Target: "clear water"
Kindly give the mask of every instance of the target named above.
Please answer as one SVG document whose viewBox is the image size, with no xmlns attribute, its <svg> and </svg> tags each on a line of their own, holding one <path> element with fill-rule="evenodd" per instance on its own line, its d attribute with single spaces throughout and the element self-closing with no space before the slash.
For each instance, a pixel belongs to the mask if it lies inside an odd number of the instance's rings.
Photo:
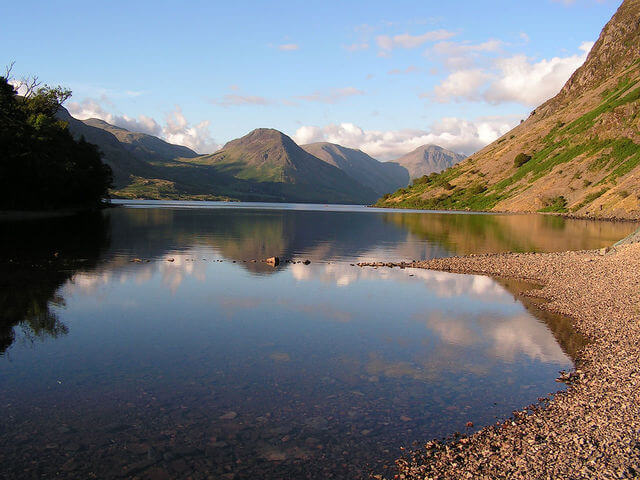
<svg viewBox="0 0 640 480">
<path fill-rule="evenodd" d="M 384 473 L 405 447 L 437 437 L 489 424 L 561 387 L 555 381 L 558 370 L 571 368 L 571 353 L 582 344 L 565 319 L 544 315 L 516 294 L 528 286 L 481 277 L 410 269 L 377 269 L 352 266 L 360 260 L 404 260 L 471 252 L 595 248 L 609 244 L 633 230 L 633 225 L 574 221 L 538 216 L 455 215 L 439 213 L 381 212 L 358 207 L 229 205 L 194 208 L 192 204 L 143 203 L 90 216 L 3 225 L 0 309 L 4 312 L 0 326 L 0 464 L 7 478 L 366 478 L 370 471 Z M 273 268 L 260 260 L 273 255 L 289 261 Z"/>
</svg>

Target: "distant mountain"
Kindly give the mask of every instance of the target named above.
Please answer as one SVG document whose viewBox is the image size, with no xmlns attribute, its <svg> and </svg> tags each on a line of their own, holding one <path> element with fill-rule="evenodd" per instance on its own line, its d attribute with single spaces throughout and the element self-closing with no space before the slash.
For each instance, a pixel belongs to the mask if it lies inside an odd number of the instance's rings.
<svg viewBox="0 0 640 480">
<path fill-rule="evenodd" d="M 126 129 L 112 125 L 102 120 L 95 118 L 91 118 L 83 121 L 86 125 L 104 130 L 114 135 L 122 144 L 127 145 L 130 151 L 135 154 L 150 161 L 159 159 L 170 160 L 177 158 L 192 158 L 200 155 L 192 150 L 184 146 L 169 143 L 155 136 L 143 133 L 136 132 L 132 132 Z"/>
<path fill-rule="evenodd" d="M 454 165 L 463 160 L 465 156 L 448 150 L 436 145 L 424 145 L 389 163 L 396 164 L 405 168 L 409 173 L 411 180 L 433 173 L 438 173 Z"/>
<path fill-rule="evenodd" d="M 640 0 L 625 0 L 604 28 L 582 66 L 575 71 L 558 94 L 532 111 L 528 118 L 502 137 L 454 167 L 379 201 L 380 206 L 436 209 L 483 210 L 522 212 L 564 212 L 593 217 L 640 219 Z"/>
<path fill-rule="evenodd" d="M 366 204 L 374 202 L 380 195 L 407 183 L 408 176 L 400 166 L 383 165 L 360 151 L 334 146 L 350 155 L 339 162 L 340 168 L 330 161 L 325 161 L 304 150 L 285 134 L 273 129 L 258 129 L 241 138 L 229 142 L 219 151 L 209 155 L 200 155 L 185 147 L 171 144 L 154 136 L 125 129 L 95 118 L 82 121 L 71 116 L 63 107 L 57 116 L 68 123 L 70 130 L 75 137 L 84 137 L 88 142 L 97 144 L 104 156 L 104 160 L 114 171 L 114 196 L 129 198 L 174 199 L 198 199 L 205 200 L 232 199 L 250 201 L 348 203 Z M 363 166 L 363 175 L 358 174 L 358 166 Z M 385 178 L 387 172 L 391 180 Z"/>
<path fill-rule="evenodd" d="M 379 195 L 395 191 L 399 188 L 407 186 L 409 182 L 409 174 L 406 168 L 393 163 L 381 162 L 368 155 L 360 150 L 344 147 L 340 145 L 324 142 L 320 142 L 300 146 L 306 151 L 327 163 L 340 169 L 360 183 L 370 188 Z"/>
<path fill-rule="evenodd" d="M 360 183 L 340 169 L 321 160 L 298 146 L 290 137 L 274 129 L 260 128 L 253 131 L 241 138 L 228 142 L 220 151 L 193 159 L 192 163 L 209 167 L 240 180 L 253 182 L 254 192 L 261 192 L 280 201 L 322 202 L 341 203 L 372 203 L 378 196 L 376 191 Z"/>
<path fill-rule="evenodd" d="M 103 154 L 103 161 L 113 169 L 115 189 L 121 188 L 130 183 L 132 176 L 147 177 L 155 177 L 158 173 L 148 162 L 150 158 L 142 158 L 136 154 L 125 144 L 109 131 L 89 125 L 73 117 L 65 108 L 61 107 L 58 111 L 57 116 L 60 120 L 67 122 L 69 130 L 76 139 L 83 137 L 90 143 L 97 145 Z"/>
</svg>

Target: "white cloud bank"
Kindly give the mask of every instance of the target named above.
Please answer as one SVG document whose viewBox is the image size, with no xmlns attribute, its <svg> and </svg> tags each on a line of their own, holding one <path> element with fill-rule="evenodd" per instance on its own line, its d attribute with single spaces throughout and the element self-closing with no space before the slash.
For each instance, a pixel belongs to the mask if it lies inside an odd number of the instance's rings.
<svg viewBox="0 0 640 480">
<path fill-rule="evenodd" d="M 434 87 L 433 92 L 420 95 L 424 97 L 432 97 L 439 102 L 464 101 L 483 101 L 493 104 L 512 102 L 534 107 L 547 100 L 558 92 L 576 69 L 583 64 L 594 42 L 583 42 L 578 49 L 582 52 L 565 57 L 556 57 L 541 60 L 536 62 L 521 54 L 505 58 L 497 58 L 487 67 L 473 66 L 469 68 L 454 69 L 441 83 Z M 465 51 L 455 48 L 458 54 L 455 65 L 464 65 L 469 63 L 469 58 L 461 54 Z M 453 51 L 450 45 L 445 48 L 439 47 L 443 51 Z"/>
<path fill-rule="evenodd" d="M 213 139 L 209 130 L 210 121 L 206 120 L 194 125 L 187 120 L 179 106 L 165 116 L 165 123 L 161 124 L 153 118 L 141 115 L 136 118 L 125 115 L 116 115 L 105 110 L 99 101 L 92 99 L 85 99 L 80 102 L 70 102 L 67 107 L 72 116 L 81 120 L 92 118 L 98 118 L 111 124 L 131 131 L 144 133 L 160 137 L 170 143 L 186 146 L 201 154 L 210 153 L 217 150 L 221 147 Z"/>
<path fill-rule="evenodd" d="M 434 42 L 448 39 L 456 35 L 456 33 L 443 29 L 430 31 L 420 35 L 411 35 L 407 33 L 395 35 L 396 36 L 382 35 L 376 36 L 376 42 L 379 48 L 379 56 L 388 56 L 394 48 L 403 48 L 407 49 L 416 48 L 428 42 Z"/>
<path fill-rule="evenodd" d="M 472 121 L 453 117 L 442 119 L 436 122 L 427 130 L 411 129 L 382 131 L 370 130 L 365 130 L 352 123 L 330 124 L 322 127 L 314 126 L 301 126 L 292 137 L 299 144 L 304 144 L 322 141 L 326 141 L 361 150 L 375 158 L 385 161 L 397 158 L 425 144 L 435 144 L 453 151 L 469 155 L 493 141 L 507 132 L 517 124 L 520 118 L 512 116 L 504 117 L 481 117 Z"/>
</svg>

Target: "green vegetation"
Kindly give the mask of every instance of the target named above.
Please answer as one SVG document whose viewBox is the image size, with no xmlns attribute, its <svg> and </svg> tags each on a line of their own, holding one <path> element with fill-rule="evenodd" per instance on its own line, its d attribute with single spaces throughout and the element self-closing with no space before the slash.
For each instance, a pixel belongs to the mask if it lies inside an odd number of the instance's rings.
<svg viewBox="0 0 640 480">
<path fill-rule="evenodd" d="M 567 212 L 567 199 L 563 196 L 557 196 L 552 198 L 547 201 L 547 205 L 541 209 L 538 210 L 541 212 L 555 212 L 562 213 Z"/>
<path fill-rule="evenodd" d="M 53 88 L 45 86 L 40 88 L 34 82 L 24 96 L 19 96 L 6 77 L 0 77 L 0 144 L 4 148 L 0 160 L 0 209 L 51 209 L 64 207 L 97 206 L 107 194 L 112 181 L 112 170 L 102 162 L 100 153 L 95 145 L 88 143 L 82 139 L 76 142 L 68 130 L 66 123 L 58 120 L 55 116 L 62 103 L 69 98 L 71 92 L 60 87 Z"/>
<path fill-rule="evenodd" d="M 596 192 L 591 193 L 585 196 L 585 197 L 580 203 L 576 205 L 571 208 L 572 212 L 575 212 L 579 210 L 604 194 L 609 188 L 604 188 Z"/>
<path fill-rule="evenodd" d="M 623 105 L 640 100 L 640 88 L 637 81 L 626 76 L 618 82 L 615 88 L 603 95 L 603 101 L 599 106 L 567 124 L 559 120 L 542 140 L 542 147 L 528 154 L 521 152 L 514 158 L 515 173 L 481 189 L 472 181 L 463 186 L 457 186 L 450 181 L 466 172 L 461 165 L 441 173 L 416 180 L 408 192 L 396 193 L 378 204 L 417 208 L 443 208 L 481 210 L 491 209 L 500 201 L 522 192 L 539 179 L 553 172 L 560 175 L 564 169 L 558 165 L 571 162 L 581 157 L 593 158 L 586 168 L 592 172 L 608 172 L 596 185 L 610 184 L 640 165 L 640 145 L 625 137 L 601 139 L 591 131 L 599 117 Z M 567 210 L 567 199 L 563 196 L 551 198 L 541 211 L 562 212 Z M 580 204 L 573 207 L 573 211 L 578 210 L 603 194 L 609 187 L 586 196 Z M 590 180 L 583 180 L 584 189 L 592 184 Z M 580 179 L 583 172 L 577 172 L 572 179 Z"/>
<path fill-rule="evenodd" d="M 530 161 L 532 157 L 531 156 L 524 153 L 520 153 L 515 157 L 514 161 L 514 165 L 517 169 L 523 165 L 529 161 Z"/>
</svg>

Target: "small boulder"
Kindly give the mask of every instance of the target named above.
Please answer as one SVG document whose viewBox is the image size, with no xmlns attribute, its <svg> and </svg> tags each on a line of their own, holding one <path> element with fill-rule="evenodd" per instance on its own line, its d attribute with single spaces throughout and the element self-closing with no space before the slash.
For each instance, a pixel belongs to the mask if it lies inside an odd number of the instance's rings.
<svg viewBox="0 0 640 480">
<path fill-rule="evenodd" d="M 280 261 L 279 257 L 275 256 L 274 257 L 270 257 L 266 259 L 266 263 L 274 267 L 279 265 Z"/>
</svg>

